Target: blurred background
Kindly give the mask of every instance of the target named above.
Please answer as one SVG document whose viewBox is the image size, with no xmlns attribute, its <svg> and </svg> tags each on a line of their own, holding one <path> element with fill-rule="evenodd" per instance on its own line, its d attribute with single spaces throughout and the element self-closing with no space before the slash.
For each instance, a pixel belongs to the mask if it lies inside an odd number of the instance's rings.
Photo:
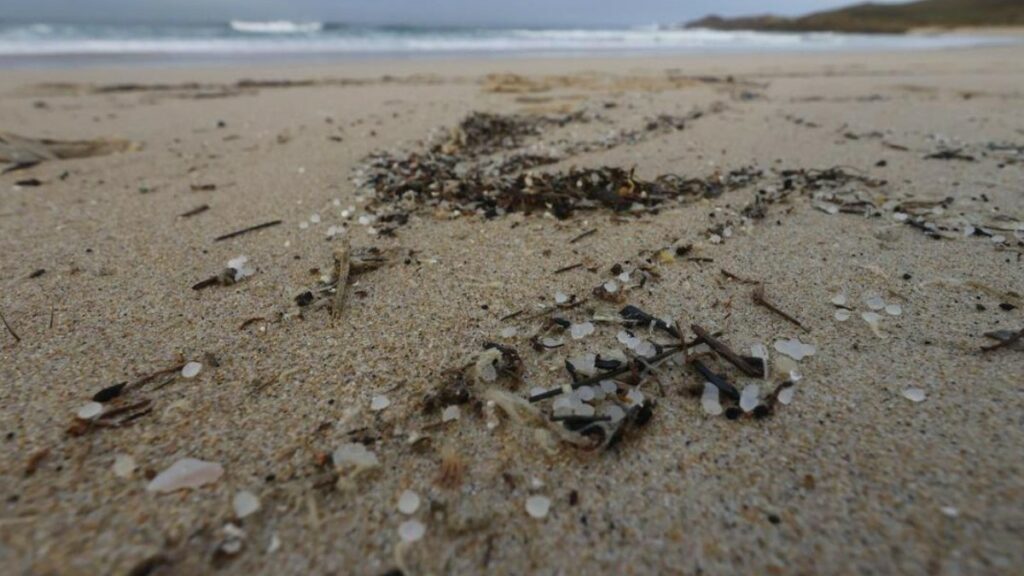
<svg viewBox="0 0 1024 576">
<path fill-rule="evenodd" d="M 443 0 L 437 1 L 395 0 L 4 0 L 0 13 L 0 65 L 23 66 L 144 61 L 191 62 L 207 60 L 270 58 L 291 59 L 388 56 L 411 57 L 447 55 L 556 55 L 661 52 L 671 53 L 858 50 L 903 48 L 914 49 L 1012 42 L 1016 26 L 1024 25 L 1024 3 L 1019 0 L 927 0 L 907 3 L 889 2 L 849 6 L 842 0 L 697 0 L 686 2 L 670 0 L 519 0 Z"/>
</svg>

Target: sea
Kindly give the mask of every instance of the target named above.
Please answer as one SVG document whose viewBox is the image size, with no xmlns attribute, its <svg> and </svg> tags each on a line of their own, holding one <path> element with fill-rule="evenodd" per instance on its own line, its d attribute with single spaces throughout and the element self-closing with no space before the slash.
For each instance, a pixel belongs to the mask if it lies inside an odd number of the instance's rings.
<svg viewBox="0 0 1024 576">
<path fill-rule="evenodd" d="M 871 35 L 824 33 L 774 33 L 675 28 L 655 25 L 629 28 L 540 28 L 372 26 L 322 22 L 264 21 L 233 21 L 209 24 L 95 24 L 40 22 L 0 22 L 0 67 L 72 66 L 122 64 L 192 64 L 206 62 L 288 60 L 329 60 L 343 58 L 412 58 L 458 56 L 504 57 L 511 56 L 594 56 L 644 54 L 678 54 L 857 51 L 874 50 L 923 50 L 1020 42 L 1020 37 L 953 35 Z"/>
</svg>

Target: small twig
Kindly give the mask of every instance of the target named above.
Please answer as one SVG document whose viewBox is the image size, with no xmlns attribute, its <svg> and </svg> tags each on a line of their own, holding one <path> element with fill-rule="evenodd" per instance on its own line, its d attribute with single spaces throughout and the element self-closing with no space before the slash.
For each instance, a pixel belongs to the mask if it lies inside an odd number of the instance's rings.
<svg viewBox="0 0 1024 576">
<path fill-rule="evenodd" d="M 598 232 L 598 228 L 594 228 L 586 231 L 578 235 L 570 240 L 569 243 L 572 244 L 576 243 Z"/>
<path fill-rule="evenodd" d="M 981 347 L 981 352 L 990 352 L 1014 345 L 1016 343 L 1024 338 L 1024 329 L 1022 329 L 1013 335 L 1003 340 L 996 344 L 989 346 Z"/>
<path fill-rule="evenodd" d="M 759 285 L 752 291 L 752 298 L 754 303 L 768 309 L 806 332 L 811 331 L 800 322 L 792 316 L 779 309 L 777 306 L 767 300 L 764 293 L 764 285 Z"/>
<path fill-rule="evenodd" d="M 742 357 L 734 352 L 729 346 L 717 339 L 700 326 L 694 323 L 691 328 L 700 339 L 726 360 L 735 366 L 748 376 L 753 377 L 762 377 L 763 371 L 752 366 Z"/>
<path fill-rule="evenodd" d="M 243 330 L 252 324 L 258 322 L 267 320 L 263 317 L 254 317 L 246 320 L 239 326 L 239 330 Z"/>
<path fill-rule="evenodd" d="M 21 339 L 8 322 L 0 311 L 0 319 L 9 333 L 13 336 L 16 341 L 20 343 Z"/>
<path fill-rule="evenodd" d="M 188 218 L 197 215 L 206 211 L 210 208 L 208 204 L 203 204 L 199 206 L 190 210 L 179 215 L 180 218 Z"/>
<path fill-rule="evenodd" d="M 273 220 L 275 221 L 266 222 L 219 236 L 214 239 L 215 242 L 232 238 L 251 232 L 279 225 L 284 221 L 282 220 Z"/>
<path fill-rule="evenodd" d="M 553 274 L 559 274 L 573 270 L 581 267 L 584 265 L 581 263 L 577 263 L 571 265 L 560 268 L 554 271 Z"/>
<path fill-rule="evenodd" d="M 730 383 L 721 376 L 715 373 L 698 359 L 694 358 L 689 362 L 706 380 L 714 385 L 723 393 L 734 400 L 738 400 L 740 397 L 738 390 Z"/>
<path fill-rule="evenodd" d="M 523 314 L 526 310 L 521 309 L 506 315 L 499 319 L 499 321 L 507 321 L 515 318 Z"/>
<path fill-rule="evenodd" d="M 139 378 L 126 387 L 128 389 L 134 389 L 145 385 L 159 377 L 181 371 L 185 364 L 181 363 L 171 367 L 159 370 Z"/>
<path fill-rule="evenodd" d="M 206 288 L 220 283 L 221 275 L 216 275 L 203 280 L 193 285 L 191 289 L 198 291 Z"/>
<path fill-rule="evenodd" d="M 39 161 L 25 161 L 21 162 L 17 162 L 6 167 L 2 170 L 0 170 L 0 174 L 5 174 L 16 171 L 21 170 L 32 168 L 40 163 Z"/>
</svg>

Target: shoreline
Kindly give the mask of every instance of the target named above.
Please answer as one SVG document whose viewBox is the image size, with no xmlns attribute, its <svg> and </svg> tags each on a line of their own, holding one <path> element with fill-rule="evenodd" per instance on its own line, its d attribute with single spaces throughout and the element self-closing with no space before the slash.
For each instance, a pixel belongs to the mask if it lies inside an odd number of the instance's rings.
<svg viewBox="0 0 1024 576">
<path fill-rule="evenodd" d="M 738 46 L 720 45 L 611 47 L 474 49 L 380 50 L 316 49 L 312 43 L 308 48 L 274 49 L 272 43 L 253 51 L 182 49 L 172 51 L 157 49 L 120 53 L 101 51 L 90 52 L 48 51 L 34 53 L 17 51 L 0 54 L 0 70 L 41 68 L 56 70 L 79 67 L 98 68 L 109 66 L 129 68 L 161 67 L 165 68 L 186 67 L 246 66 L 255 62 L 278 66 L 296 63 L 329 64 L 364 61 L 414 61 L 475 60 L 492 61 L 546 59 L 557 60 L 684 57 L 712 57 L 722 55 L 746 55 L 769 54 L 783 57 L 804 54 L 840 55 L 897 52 L 921 52 L 950 49 L 962 49 L 1010 46 L 1024 42 L 1024 28 L 966 28 L 946 30 L 922 29 L 902 34 L 881 35 L 863 34 L 834 34 L 849 40 L 849 44 L 812 43 L 804 45 L 766 44 L 762 46 Z M 797 33 L 766 31 L 728 31 L 737 34 L 751 33 L 764 34 L 764 38 L 829 35 L 834 33 Z M 937 40 L 942 42 L 920 44 Z"/>
</svg>

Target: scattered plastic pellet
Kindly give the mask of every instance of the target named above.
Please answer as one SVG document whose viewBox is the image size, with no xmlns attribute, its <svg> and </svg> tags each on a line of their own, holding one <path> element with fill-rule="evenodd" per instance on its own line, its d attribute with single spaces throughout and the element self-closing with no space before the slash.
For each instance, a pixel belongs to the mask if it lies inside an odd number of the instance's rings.
<svg viewBox="0 0 1024 576">
<path fill-rule="evenodd" d="M 370 408 L 373 411 L 378 412 L 383 410 L 387 408 L 391 403 L 387 397 L 383 395 L 377 395 L 372 398 Z"/>
<path fill-rule="evenodd" d="M 902 308 L 900 304 L 894 303 L 892 304 L 887 304 L 885 307 L 885 312 L 892 316 L 900 316 L 902 313 Z"/>
<path fill-rule="evenodd" d="M 426 527 L 423 523 L 413 519 L 402 523 L 399 527 L 398 532 L 401 539 L 405 542 L 411 543 L 416 542 L 422 539 L 426 531 Z"/>
<path fill-rule="evenodd" d="M 796 387 L 794 386 L 788 386 L 779 391 L 777 398 L 780 403 L 784 405 L 788 405 L 792 402 L 794 395 Z"/>
<path fill-rule="evenodd" d="M 532 517 L 538 519 L 543 519 L 548 515 L 551 503 L 550 499 L 544 496 L 529 496 L 526 501 L 526 512 Z"/>
<path fill-rule="evenodd" d="M 904 397 L 913 402 L 918 403 L 923 402 L 926 398 L 926 393 L 923 389 L 915 387 L 911 387 L 906 389 L 902 393 Z"/>
<path fill-rule="evenodd" d="M 864 298 L 864 302 L 866 306 L 870 309 L 874 311 L 879 311 L 885 308 L 885 303 L 884 299 L 880 296 L 876 295 L 869 295 Z"/>
<path fill-rule="evenodd" d="M 578 324 L 572 324 L 570 328 L 570 333 L 573 339 L 579 340 L 594 333 L 595 329 L 594 324 L 588 321 Z"/>
<path fill-rule="evenodd" d="M 104 408 L 102 404 L 98 402 L 87 402 L 76 411 L 76 415 L 79 419 L 86 420 L 91 420 L 96 418 L 102 414 L 104 410 Z"/>
<path fill-rule="evenodd" d="M 123 478 L 130 478 L 133 474 L 137 467 L 135 460 L 129 455 L 119 454 L 116 455 L 112 469 L 116 477 Z"/>
<path fill-rule="evenodd" d="M 258 497 L 250 491 L 244 490 L 236 493 L 232 501 L 235 518 L 242 519 L 259 511 L 261 507 L 261 503 Z"/>
<path fill-rule="evenodd" d="M 193 378 L 198 375 L 202 368 L 202 364 L 198 362 L 189 362 L 184 365 L 181 371 L 181 376 L 185 378 Z"/>
<path fill-rule="evenodd" d="M 459 420 L 461 414 L 459 406 L 455 405 L 450 405 L 445 408 L 442 412 L 442 421 L 447 422 Z"/>
<path fill-rule="evenodd" d="M 398 502 L 398 510 L 403 514 L 408 515 L 412 515 L 419 509 L 421 501 L 419 496 L 417 493 L 410 490 L 405 490 L 400 496 Z"/>
</svg>

